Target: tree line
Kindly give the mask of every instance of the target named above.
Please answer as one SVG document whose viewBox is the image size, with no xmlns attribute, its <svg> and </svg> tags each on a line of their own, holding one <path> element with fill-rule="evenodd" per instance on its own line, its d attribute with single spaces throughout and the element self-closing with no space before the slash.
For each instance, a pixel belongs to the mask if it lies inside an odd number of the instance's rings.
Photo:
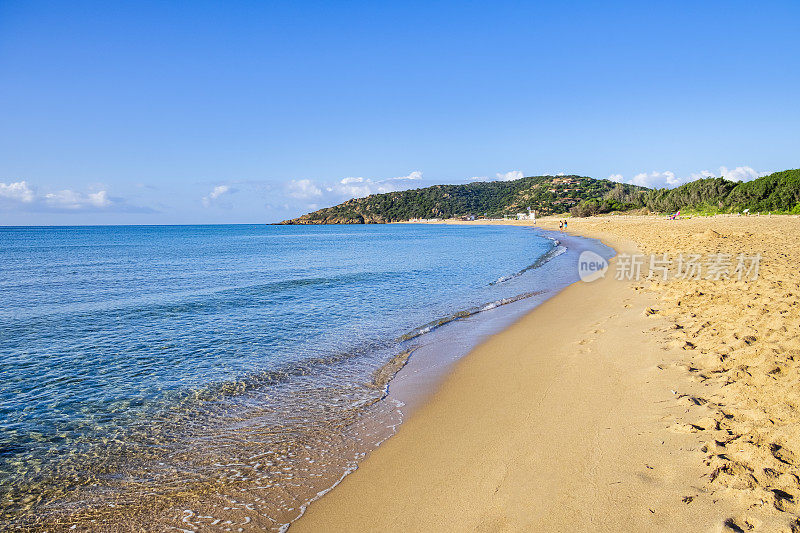
<svg viewBox="0 0 800 533">
<path fill-rule="evenodd" d="M 637 190 L 628 193 L 620 183 L 600 198 L 589 198 L 570 209 L 571 215 L 581 217 L 618 211 L 628 211 L 634 209 L 645 209 L 649 211 L 665 213 L 681 211 L 689 211 L 707 213 L 727 213 L 744 211 L 800 214 L 800 169 L 777 172 L 748 182 L 737 182 L 722 178 L 709 178 L 697 180 L 672 189 Z"/>
</svg>

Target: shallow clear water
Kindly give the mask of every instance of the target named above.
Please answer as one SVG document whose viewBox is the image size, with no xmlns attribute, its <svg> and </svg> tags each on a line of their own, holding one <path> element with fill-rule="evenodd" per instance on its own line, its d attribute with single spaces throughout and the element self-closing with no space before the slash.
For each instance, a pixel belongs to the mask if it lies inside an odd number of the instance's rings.
<svg viewBox="0 0 800 533">
<path fill-rule="evenodd" d="M 263 516 L 294 504 L 289 486 L 319 477 L 317 489 L 324 489 L 332 469 L 346 469 L 347 462 L 334 458 L 354 443 L 352 430 L 362 422 L 359 412 L 383 397 L 382 367 L 416 338 L 464 311 L 554 288 L 574 278 L 572 274 L 545 280 L 537 266 L 565 251 L 532 229 L 494 226 L 397 225 L 381 226 L 242 226 L 0 228 L 0 519 L 24 524 L 34 516 L 76 514 L 79 525 L 90 508 L 96 520 L 100 509 L 133 505 L 146 493 L 153 512 L 176 492 L 219 496 L 239 481 L 252 492 L 255 480 L 262 489 Z M 297 482 L 299 456 L 305 457 L 305 480 Z M 372 446 L 385 437 L 385 431 L 374 431 Z"/>
</svg>

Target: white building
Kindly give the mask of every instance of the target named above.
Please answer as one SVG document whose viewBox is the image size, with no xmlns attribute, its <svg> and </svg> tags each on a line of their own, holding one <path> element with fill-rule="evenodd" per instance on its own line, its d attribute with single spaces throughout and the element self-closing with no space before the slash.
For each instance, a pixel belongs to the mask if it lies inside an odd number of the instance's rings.
<svg viewBox="0 0 800 533">
<path fill-rule="evenodd" d="M 529 208 L 527 208 L 527 213 L 517 213 L 516 217 L 518 221 L 519 220 L 531 220 L 535 221 L 536 220 L 536 216 L 535 211 L 532 211 L 529 206 Z"/>
</svg>

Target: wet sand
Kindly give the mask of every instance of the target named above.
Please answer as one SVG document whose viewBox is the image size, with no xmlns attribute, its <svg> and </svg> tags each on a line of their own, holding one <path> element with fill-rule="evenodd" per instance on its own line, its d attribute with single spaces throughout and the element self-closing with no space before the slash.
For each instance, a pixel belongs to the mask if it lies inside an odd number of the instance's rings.
<svg viewBox="0 0 800 533">
<path fill-rule="evenodd" d="M 800 435 L 800 313 L 798 309 L 800 244 L 800 219 L 793 217 L 720 217 L 673 221 L 652 217 L 602 217 L 570 220 L 569 232 L 602 239 L 621 253 L 762 253 L 758 280 L 614 280 L 617 258 L 612 260 L 608 275 L 600 281 L 572 285 L 498 335 L 492 336 L 456 364 L 431 399 L 412 414 L 395 435 L 374 452 L 335 489 L 312 505 L 291 531 L 794 531 L 798 526 Z M 557 220 L 540 220 L 538 225 L 552 230 Z"/>
</svg>

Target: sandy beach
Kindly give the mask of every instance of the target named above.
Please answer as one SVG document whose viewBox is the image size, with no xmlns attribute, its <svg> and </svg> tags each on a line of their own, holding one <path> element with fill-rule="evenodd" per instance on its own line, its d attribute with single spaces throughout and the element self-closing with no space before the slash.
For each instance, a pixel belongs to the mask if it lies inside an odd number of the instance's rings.
<svg viewBox="0 0 800 533">
<path fill-rule="evenodd" d="M 800 217 L 719 217 L 669 221 L 658 217 L 610 216 L 570 220 L 569 233 L 599 238 L 619 251 L 603 280 L 572 285 L 503 332 L 490 338 L 457 363 L 432 397 L 403 423 L 398 433 L 370 455 L 352 475 L 310 507 L 290 531 L 798 531 L 797 500 L 800 496 L 800 371 L 800 274 Z M 650 254 L 701 255 L 730 254 L 760 255 L 758 278 L 723 276 L 719 279 L 686 279 L 647 277 Z M 641 279 L 615 279 L 620 264 L 639 252 L 646 257 Z M 537 225 L 553 230 L 559 221 L 543 219 Z"/>
</svg>

